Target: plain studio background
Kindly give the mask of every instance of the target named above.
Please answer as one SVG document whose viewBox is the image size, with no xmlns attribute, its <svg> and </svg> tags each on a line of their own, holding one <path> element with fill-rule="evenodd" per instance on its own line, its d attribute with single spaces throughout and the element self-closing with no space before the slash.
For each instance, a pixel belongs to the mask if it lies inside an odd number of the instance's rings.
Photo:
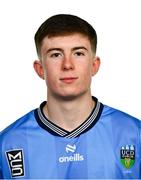
<svg viewBox="0 0 141 180">
<path fill-rule="evenodd" d="M 98 36 L 98 49 L 97 54 L 101 59 L 101 67 L 99 73 L 93 78 L 92 89 L 92 94 L 98 97 L 101 102 L 126 112 L 140 119 L 141 119 L 141 87 L 140 83 L 141 73 L 141 26 L 140 19 L 141 15 L 140 6 L 140 0 L 94 0 L 68 0 L 20 0 L 4 0 L 0 2 L 0 130 L 1 130 L 29 111 L 39 106 L 42 101 L 46 100 L 46 88 L 45 84 L 36 74 L 33 69 L 33 62 L 37 57 L 34 44 L 34 35 L 40 24 L 50 16 L 59 13 L 68 13 L 77 15 L 85 19 L 93 25 L 97 32 Z"/>
</svg>

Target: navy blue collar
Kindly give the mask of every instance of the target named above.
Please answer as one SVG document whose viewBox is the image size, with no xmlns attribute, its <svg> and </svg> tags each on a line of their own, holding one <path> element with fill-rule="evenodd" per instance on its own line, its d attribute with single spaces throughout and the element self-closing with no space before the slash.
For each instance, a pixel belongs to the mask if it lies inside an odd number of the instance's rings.
<svg viewBox="0 0 141 180">
<path fill-rule="evenodd" d="M 45 101 L 42 103 L 41 104 L 39 108 L 35 110 L 35 117 L 38 123 L 42 128 L 46 130 L 50 133 L 56 136 L 59 136 L 69 138 L 73 138 L 77 137 L 81 134 L 86 132 L 90 129 L 96 124 L 100 117 L 103 109 L 103 104 L 99 102 L 97 98 L 93 97 L 92 97 L 95 102 L 95 106 L 94 108 L 87 119 L 79 126 L 77 128 L 70 132 L 58 126 L 50 121 L 45 115 L 43 111 L 43 108 L 47 102 Z"/>
</svg>

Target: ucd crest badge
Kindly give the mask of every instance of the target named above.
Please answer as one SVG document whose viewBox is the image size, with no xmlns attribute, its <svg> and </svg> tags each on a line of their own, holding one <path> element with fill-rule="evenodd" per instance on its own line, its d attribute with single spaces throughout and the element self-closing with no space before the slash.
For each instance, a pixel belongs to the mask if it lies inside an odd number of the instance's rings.
<svg viewBox="0 0 141 180">
<path fill-rule="evenodd" d="M 123 146 L 120 151 L 121 160 L 120 158 L 121 162 L 125 168 L 129 169 L 130 168 L 134 165 L 135 161 L 135 146 L 133 145 L 125 145 L 127 146 Z"/>
</svg>

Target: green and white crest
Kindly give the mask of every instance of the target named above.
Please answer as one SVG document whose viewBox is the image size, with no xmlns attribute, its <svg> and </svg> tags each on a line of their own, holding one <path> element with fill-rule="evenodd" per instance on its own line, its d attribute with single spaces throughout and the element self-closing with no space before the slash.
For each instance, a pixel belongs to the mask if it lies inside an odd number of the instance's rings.
<svg viewBox="0 0 141 180">
<path fill-rule="evenodd" d="M 135 161 L 135 146 L 133 145 L 125 145 L 127 146 L 122 146 L 121 151 L 120 149 L 120 153 L 121 159 L 120 160 L 124 167 L 128 169 L 129 169 L 134 165 Z"/>
</svg>

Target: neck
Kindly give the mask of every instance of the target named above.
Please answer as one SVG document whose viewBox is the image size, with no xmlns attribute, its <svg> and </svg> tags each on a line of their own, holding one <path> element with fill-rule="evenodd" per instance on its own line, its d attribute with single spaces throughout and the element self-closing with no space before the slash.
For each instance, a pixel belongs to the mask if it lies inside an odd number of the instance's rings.
<svg viewBox="0 0 141 180">
<path fill-rule="evenodd" d="M 59 99 L 55 98 L 52 96 L 48 96 L 48 100 L 46 105 L 44 108 L 44 112 L 48 119 L 55 124 L 64 129 L 68 131 L 72 131 L 84 122 L 90 114 L 95 105 L 94 101 L 93 101 L 91 96 L 90 93 L 79 97 L 67 100 Z"/>
</svg>

